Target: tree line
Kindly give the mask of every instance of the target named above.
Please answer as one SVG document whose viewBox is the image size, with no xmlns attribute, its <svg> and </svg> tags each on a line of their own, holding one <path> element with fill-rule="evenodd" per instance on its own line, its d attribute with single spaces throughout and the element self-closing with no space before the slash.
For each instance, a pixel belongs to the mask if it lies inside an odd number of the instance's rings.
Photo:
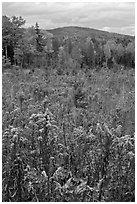
<svg viewBox="0 0 137 204">
<path fill-rule="evenodd" d="M 22 27 L 25 23 L 25 20 L 21 16 L 19 17 L 14 16 L 10 18 L 6 16 L 2 16 L 2 42 L 3 68 L 8 67 L 13 65 L 20 66 L 20 68 L 41 67 L 56 67 L 58 73 L 62 73 L 67 69 L 71 69 L 75 71 L 80 68 L 87 69 L 91 68 L 91 69 L 95 68 L 98 69 L 102 67 L 116 68 L 121 67 L 121 68 L 130 67 L 135 68 L 135 44 L 134 39 L 131 39 L 126 42 L 126 40 L 120 40 L 116 37 L 111 39 L 106 40 L 102 38 L 88 37 L 86 39 L 82 40 L 75 36 L 70 37 L 66 36 L 62 36 L 62 39 L 52 35 L 47 35 L 44 31 L 40 29 L 37 21 L 35 25 L 26 29 Z"/>
</svg>

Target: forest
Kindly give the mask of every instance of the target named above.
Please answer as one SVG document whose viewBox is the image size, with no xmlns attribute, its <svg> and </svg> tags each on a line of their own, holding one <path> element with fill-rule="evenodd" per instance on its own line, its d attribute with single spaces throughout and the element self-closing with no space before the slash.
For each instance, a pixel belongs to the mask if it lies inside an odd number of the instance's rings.
<svg viewBox="0 0 137 204">
<path fill-rule="evenodd" d="M 135 202 L 135 37 L 133 36 L 112 33 L 88 28 L 76 27 L 66 27 L 49 30 L 40 29 L 38 22 L 33 26 L 28 28 L 24 28 L 25 20 L 20 16 L 14 16 L 10 18 L 6 16 L 2 16 L 2 202 Z"/>
</svg>

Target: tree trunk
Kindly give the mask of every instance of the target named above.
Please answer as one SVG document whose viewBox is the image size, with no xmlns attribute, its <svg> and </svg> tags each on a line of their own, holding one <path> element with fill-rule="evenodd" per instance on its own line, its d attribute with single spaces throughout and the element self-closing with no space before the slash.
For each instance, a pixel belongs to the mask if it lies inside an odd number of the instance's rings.
<svg viewBox="0 0 137 204">
<path fill-rule="evenodd" d="M 23 58 L 22 56 L 21 63 L 21 70 L 22 72 L 23 64 Z"/>
<path fill-rule="evenodd" d="M 106 56 L 106 69 L 108 66 L 108 58 Z"/>
<path fill-rule="evenodd" d="M 6 60 L 5 60 L 7 63 L 7 57 L 8 59 L 7 54 L 7 46 L 5 46 L 5 52 Z"/>
</svg>

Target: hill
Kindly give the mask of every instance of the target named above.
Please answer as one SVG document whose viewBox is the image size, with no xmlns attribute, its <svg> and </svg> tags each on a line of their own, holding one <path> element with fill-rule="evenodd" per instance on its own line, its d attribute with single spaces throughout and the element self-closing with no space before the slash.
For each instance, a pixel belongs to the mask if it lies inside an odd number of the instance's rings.
<svg viewBox="0 0 137 204">
<path fill-rule="evenodd" d="M 134 40 L 134 36 L 120 34 L 116 33 L 112 33 L 105 31 L 89 28 L 84 27 L 70 26 L 68 27 L 62 27 L 54 29 L 48 30 L 47 31 L 53 34 L 54 37 L 56 37 L 60 38 L 64 36 L 70 37 L 87 38 L 87 37 L 96 38 L 107 40 L 114 38 L 128 41 L 128 42 Z"/>
</svg>

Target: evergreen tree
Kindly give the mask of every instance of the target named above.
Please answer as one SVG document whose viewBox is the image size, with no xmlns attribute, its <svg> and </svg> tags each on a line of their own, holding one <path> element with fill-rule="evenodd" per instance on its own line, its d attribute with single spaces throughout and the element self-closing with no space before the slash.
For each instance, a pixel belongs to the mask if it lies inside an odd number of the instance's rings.
<svg viewBox="0 0 137 204">
<path fill-rule="evenodd" d="M 36 22 L 35 28 L 36 34 L 36 49 L 38 52 L 42 52 L 43 50 L 43 45 L 42 41 L 43 41 L 41 32 L 40 31 L 38 23 Z"/>
</svg>

